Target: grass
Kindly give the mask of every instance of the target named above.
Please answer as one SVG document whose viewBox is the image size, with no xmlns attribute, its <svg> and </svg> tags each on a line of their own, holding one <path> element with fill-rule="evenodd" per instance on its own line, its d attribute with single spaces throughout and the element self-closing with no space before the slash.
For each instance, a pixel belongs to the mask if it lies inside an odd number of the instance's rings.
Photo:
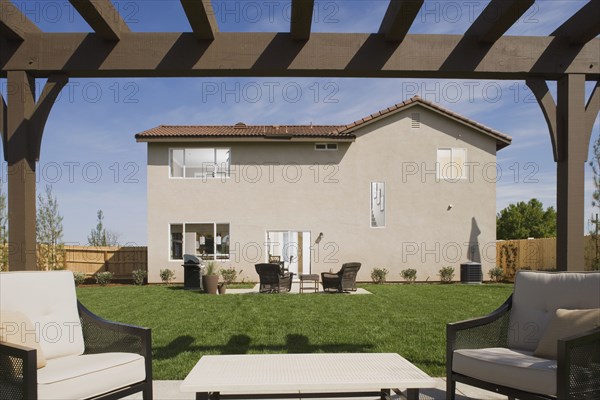
<svg viewBox="0 0 600 400">
<path fill-rule="evenodd" d="M 84 287 L 78 289 L 78 296 L 84 305 L 103 318 L 152 328 L 154 380 L 179 380 L 184 378 L 203 354 L 284 353 L 343 352 L 397 352 L 432 376 L 443 376 L 445 365 L 445 324 L 486 314 L 497 308 L 511 293 L 512 285 L 501 284 L 471 285 L 418 285 L 361 285 L 374 295 L 286 294 L 277 295 L 259 294 L 211 296 L 183 290 L 175 286 L 146 286 Z"/>
</svg>

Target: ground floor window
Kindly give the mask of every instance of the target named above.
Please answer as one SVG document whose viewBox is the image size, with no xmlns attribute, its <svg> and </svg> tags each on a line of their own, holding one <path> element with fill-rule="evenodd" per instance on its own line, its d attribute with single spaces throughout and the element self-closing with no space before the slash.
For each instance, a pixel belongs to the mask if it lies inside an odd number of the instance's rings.
<svg viewBox="0 0 600 400">
<path fill-rule="evenodd" d="M 175 260 L 179 260 L 183 259 L 183 254 L 192 254 L 204 260 L 229 260 L 230 236 L 230 227 L 228 223 L 185 223 L 183 224 L 171 224 L 170 228 L 171 252 L 171 259 Z"/>
</svg>

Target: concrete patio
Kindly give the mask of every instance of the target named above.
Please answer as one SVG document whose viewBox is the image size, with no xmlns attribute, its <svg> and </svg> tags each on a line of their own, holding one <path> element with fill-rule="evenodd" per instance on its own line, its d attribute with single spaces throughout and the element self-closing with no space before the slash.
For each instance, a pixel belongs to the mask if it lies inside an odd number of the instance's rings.
<svg viewBox="0 0 600 400">
<path fill-rule="evenodd" d="M 226 294 L 259 294 L 259 284 L 256 284 L 253 288 L 245 289 L 233 289 L 227 288 Z M 295 294 L 300 294 L 300 282 L 294 281 L 292 285 L 291 291 L 288 293 Z M 356 292 L 348 292 L 342 294 L 344 295 L 372 294 L 370 292 L 362 288 L 357 288 Z M 336 293 L 325 293 L 321 284 L 319 284 L 318 294 L 336 295 Z M 316 294 L 309 290 L 306 290 L 301 294 Z"/>
<path fill-rule="evenodd" d="M 154 398 L 158 400 L 192 400 L 196 398 L 193 393 L 183 393 L 178 390 L 183 381 L 154 381 Z M 508 397 L 458 383 L 457 386 L 457 400 L 506 400 Z M 445 378 L 437 378 L 437 383 L 435 388 L 422 390 L 420 394 L 420 400 L 445 400 Z M 131 400 L 137 400 L 142 399 L 142 394 L 138 393 L 125 398 Z M 393 394 L 392 399 L 397 400 L 402 400 L 406 397 Z"/>
</svg>

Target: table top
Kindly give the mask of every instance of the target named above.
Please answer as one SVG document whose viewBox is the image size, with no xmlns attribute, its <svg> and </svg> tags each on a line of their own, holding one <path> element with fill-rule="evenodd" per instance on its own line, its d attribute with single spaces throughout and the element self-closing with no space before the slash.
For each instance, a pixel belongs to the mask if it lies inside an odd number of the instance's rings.
<svg viewBox="0 0 600 400">
<path fill-rule="evenodd" d="M 319 275 L 317 274 L 300 274 L 299 277 L 300 280 L 314 280 L 318 281 L 319 279 Z"/>
<path fill-rule="evenodd" d="M 181 392 L 210 392 L 256 394 L 310 392 L 361 391 L 401 388 L 426 388 L 435 386 L 435 380 L 396 353 L 354 353 L 328 354 L 318 353 L 316 354 L 271 354 L 249 355 L 219 355 L 202 357 L 183 382 L 180 388 Z"/>
</svg>

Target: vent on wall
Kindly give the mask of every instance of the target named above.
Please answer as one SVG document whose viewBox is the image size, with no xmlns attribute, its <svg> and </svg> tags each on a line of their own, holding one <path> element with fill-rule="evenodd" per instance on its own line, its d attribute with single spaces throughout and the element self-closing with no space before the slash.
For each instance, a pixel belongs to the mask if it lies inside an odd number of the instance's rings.
<svg viewBox="0 0 600 400">
<path fill-rule="evenodd" d="M 420 128 L 421 124 L 420 117 L 420 113 L 411 113 L 411 127 L 412 129 L 416 129 Z"/>
</svg>

